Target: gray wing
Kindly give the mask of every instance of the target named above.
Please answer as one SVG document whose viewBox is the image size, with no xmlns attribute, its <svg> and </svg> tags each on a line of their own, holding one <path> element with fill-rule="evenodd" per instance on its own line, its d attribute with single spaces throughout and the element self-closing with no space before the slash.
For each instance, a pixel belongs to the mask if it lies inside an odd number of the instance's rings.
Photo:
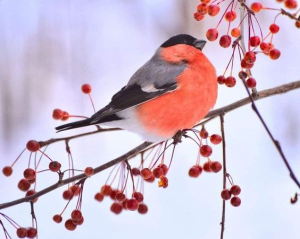
<svg viewBox="0 0 300 239">
<path fill-rule="evenodd" d="M 158 52 L 139 69 L 131 78 L 126 86 L 113 96 L 111 102 L 105 107 L 93 115 L 90 119 L 90 124 L 97 124 L 114 120 L 118 120 L 116 113 L 140 104 L 144 102 L 148 101 L 168 92 L 174 91 L 177 87 L 176 78 L 186 67 L 185 63 L 173 64 L 168 63 L 160 59 Z"/>
</svg>

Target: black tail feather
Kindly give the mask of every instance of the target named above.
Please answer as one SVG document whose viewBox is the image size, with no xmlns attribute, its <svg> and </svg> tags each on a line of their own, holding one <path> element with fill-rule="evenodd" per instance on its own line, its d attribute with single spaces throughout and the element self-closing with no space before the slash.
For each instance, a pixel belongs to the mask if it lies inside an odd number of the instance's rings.
<svg viewBox="0 0 300 239">
<path fill-rule="evenodd" d="M 83 120 L 75 122 L 62 125 L 55 128 L 57 130 L 59 130 L 57 132 L 63 131 L 71 129 L 83 127 L 91 125 L 90 123 L 91 121 L 90 119 L 86 119 L 84 120 Z"/>
</svg>

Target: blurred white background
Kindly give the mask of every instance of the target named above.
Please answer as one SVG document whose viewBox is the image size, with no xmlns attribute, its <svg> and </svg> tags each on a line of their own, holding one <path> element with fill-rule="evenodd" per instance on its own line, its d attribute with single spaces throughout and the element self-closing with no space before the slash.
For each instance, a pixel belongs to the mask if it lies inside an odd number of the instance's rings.
<svg viewBox="0 0 300 239">
<path fill-rule="evenodd" d="M 60 108 L 74 114 L 89 115 L 93 113 L 87 96 L 82 94 L 80 88 L 83 83 L 90 83 L 93 87 L 92 97 L 98 110 L 106 105 L 113 94 L 126 84 L 131 75 L 150 58 L 159 45 L 174 34 L 187 33 L 199 38 L 205 38 L 205 31 L 217 25 L 220 15 L 213 19 L 208 17 L 203 22 L 196 22 L 192 16 L 199 1 L 171 0 L 84 1 L 2 0 L 0 4 L 0 78 L 1 84 L 0 123 L 0 167 L 11 164 L 29 139 L 43 140 L 85 132 L 91 129 L 82 129 L 56 134 L 54 128 L 61 123 L 51 118 L 53 108 Z M 82 207 L 85 223 L 73 232 L 67 231 L 62 224 L 52 222 L 52 216 L 61 212 L 67 202 L 61 198 L 62 188 L 40 198 L 36 206 L 40 239 L 61 238 L 156 238 L 218 238 L 220 233 L 222 174 L 203 174 L 197 179 L 188 178 L 187 171 L 196 161 L 197 149 L 192 142 L 186 141 L 178 146 L 169 176 L 169 187 L 165 189 L 158 188 L 156 184 L 145 184 L 145 201 L 149 208 L 148 214 L 140 215 L 135 212 L 125 212 L 117 216 L 112 214 L 109 209 L 111 201 L 107 199 L 100 204 L 92 198 L 106 180 L 109 170 L 86 181 Z M 280 157 L 256 116 L 249 105 L 225 115 L 225 123 L 228 163 L 227 167 L 235 182 L 241 186 L 242 205 L 235 209 L 227 202 L 225 238 L 236 239 L 299 238 L 300 203 L 293 205 L 289 204 L 290 197 L 299 190 L 291 179 Z M 296 90 L 283 95 L 276 96 L 257 102 L 258 107 L 275 137 L 279 141 L 295 173 L 300 179 L 300 92 Z M 288 18 L 281 16 L 276 20 L 281 29 L 274 39 L 274 43 L 282 52 L 280 59 L 274 62 L 264 55 L 258 55 L 259 64 L 254 67 L 253 73 L 258 82 L 258 90 L 269 88 L 300 79 L 299 69 L 300 55 L 300 32 Z M 75 168 L 83 169 L 87 166 L 96 167 L 126 152 L 142 142 L 138 136 L 125 131 L 91 136 L 70 142 L 75 163 Z M 9 178 L 0 175 L 0 204 L 24 196 L 16 187 L 30 155 L 26 152 L 14 169 L 14 174 Z M 231 49 L 221 49 L 216 42 L 206 44 L 204 51 L 216 67 L 218 74 L 222 74 L 230 57 Z M 215 109 L 247 96 L 239 81 L 234 89 L 219 86 L 219 97 Z M 23 226 L 30 226 L 31 220 L 29 204 L 22 204 L 2 211 Z M 67 156 L 63 142 L 50 146 L 47 152 L 54 159 L 62 162 L 63 167 L 67 168 Z M 265 33 L 277 12 L 266 11 L 257 16 Z M 56 182 L 56 176 L 50 172 L 39 175 L 38 190 Z M 219 120 L 217 119 L 206 126 L 210 133 L 219 133 Z M 221 145 L 214 148 L 213 160 L 221 160 Z M 283 7 L 274 1 L 261 1 L 271 7 Z M 66 220 L 75 206 L 74 201 L 63 216 Z M 12 237 L 16 239 L 15 230 L 3 220 Z M 49 163 L 45 159 L 44 168 Z M 221 23 L 225 30 L 227 24 Z M 236 67 L 235 75 L 240 68 Z"/>
</svg>

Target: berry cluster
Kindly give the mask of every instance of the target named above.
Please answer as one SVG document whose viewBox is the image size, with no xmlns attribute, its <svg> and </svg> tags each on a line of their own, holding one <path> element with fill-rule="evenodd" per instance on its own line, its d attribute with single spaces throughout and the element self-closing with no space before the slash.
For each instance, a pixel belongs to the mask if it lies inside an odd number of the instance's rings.
<svg viewBox="0 0 300 239">
<path fill-rule="evenodd" d="M 35 238 L 37 236 L 37 232 L 36 228 L 32 227 L 25 228 L 21 227 L 19 227 L 16 232 L 17 236 L 20 238 Z"/>
<path fill-rule="evenodd" d="M 58 120 L 66 121 L 67 120 L 71 117 L 74 118 L 88 118 L 84 116 L 71 115 L 66 111 L 64 111 L 60 109 L 54 109 L 52 115 L 53 119 Z M 91 85 L 87 84 L 83 84 L 81 87 L 81 89 L 84 94 L 88 94 L 89 97 L 94 110 L 95 113 L 95 109 L 93 101 L 90 94 L 92 90 L 92 89 Z"/>
<path fill-rule="evenodd" d="M 208 145 L 208 138 L 210 142 L 210 143 L 214 145 L 218 145 L 222 142 L 222 138 L 220 135 L 216 134 L 209 135 L 208 131 L 203 127 L 202 128 L 199 132 L 195 130 L 193 131 L 199 133 L 200 139 L 197 135 L 197 139 L 199 140 L 199 144 L 200 146 L 196 164 L 190 168 L 188 173 L 190 177 L 196 178 L 201 174 L 203 170 L 206 172 L 211 172 L 218 173 L 222 168 L 222 167 L 221 163 L 217 161 L 213 161 L 209 158 L 212 154 L 213 151 L 211 146 Z M 200 166 L 200 156 L 208 158 L 207 159 L 207 161 L 202 165 L 204 166 Z M 206 140 L 206 144 L 202 144 L 202 140 Z"/>
<path fill-rule="evenodd" d="M 96 201 L 101 202 L 103 201 L 105 197 L 109 197 L 113 202 L 111 205 L 110 209 L 115 215 L 120 214 L 124 210 L 133 211 L 137 211 L 141 214 L 147 213 L 148 209 L 147 205 L 144 202 L 143 185 L 143 181 L 139 180 L 135 183 L 134 176 L 138 175 L 135 169 L 132 169 L 127 161 L 127 168 L 124 162 L 118 166 L 117 171 L 113 177 L 110 184 L 107 184 L 114 171 L 117 168 L 115 167 L 107 180 L 106 184 L 101 187 L 100 192 L 97 192 L 94 197 Z M 132 192 L 129 197 L 127 196 L 128 188 L 128 184 L 129 174 L 131 179 L 132 187 Z M 114 184 L 116 178 L 119 173 L 119 180 L 116 187 L 114 188 L 110 185 Z M 140 173 L 139 169 L 138 173 Z"/>
<path fill-rule="evenodd" d="M 29 239 L 36 238 L 37 236 L 37 230 L 35 226 L 24 228 L 26 227 L 22 227 L 12 219 L 6 215 L 2 213 L 0 213 L 0 217 L 1 216 L 5 219 L 16 229 L 16 233 L 18 238 L 31 238 Z M 5 227 L 4 228 L 4 224 L 0 219 L 0 226 L 2 226 L 3 231 L 5 235 L 5 238 L 12 238 L 8 233 Z"/>
<path fill-rule="evenodd" d="M 57 120 L 61 120 L 64 121 L 68 120 L 70 116 L 68 112 L 64 111 L 63 111 L 60 109 L 54 109 L 52 115 L 53 119 Z"/>
<path fill-rule="evenodd" d="M 53 216 L 53 221 L 57 223 L 61 223 L 63 219 L 62 216 L 68 206 L 70 202 L 73 198 L 74 196 L 78 196 L 77 204 L 75 209 L 71 212 L 71 218 L 67 219 L 65 222 L 65 227 L 66 229 L 71 231 L 75 230 L 78 226 L 82 225 L 84 221 L 84 218 L 81 211 L 82 201 L 83 190 L 84 180 L 83 180 L 72 186 L 67 190 L 63 192 L 63 198 L 69 202 L 67 204 L 61 213 Z"/>
<path fill-rule="evenodd" d="M 275 22 L 279 15 L 283 14 L 283 10 L 266 7 L 263 7 L 260 2 L 253 2 L 249 8 L 244 1 L 239 0 L 230 0 L 216 27 L 208 29 L 206 33 L 206 36 L 209 41 L 214 41 L 219 38 L 219 45 L 224 48 L 233 47 L 233 52 L 230 60 L 223 74 L 218 77 L 218 83 L 226 85 L 228 87 L 234 87 L 236 84 L 236 78 L 232 75 L 235 52 L 238 52 L 241 68 L 247 75 L 248 80 L 246 82 L 247 88 L 252 88 L 256 87 L 256 80 L 252 77 L 249 71 L 254 65 L 256 61 L 256 54 L 262 53 L 268 56 L 271 60 L 276 60 L 280 57 L 281 53 L 274 45 L 273 39 L 275 34 L 279 33 L 280 27 Z M 197 5 L 197 10 L 194 14 L 194 18 L 198 21 L 202 20 L 207 15 L 213 17 L 218 15 L 220 11 L 220 5 L 226 1 L 221 0 L 219 1 L 201 0 L 201 3 Z M 255 15 L 262 10 L 279 11 L 280 13 L 275 16 L 274 22 L 269 25 L 268 33 L 264 36 L 260 25 Z M 246 22 L 248 26 L 248 30 L 247 37 L 242 37 L 248 40 L 248 49 L 245 49 L 240 42 L 243 28 L 242 27 Z M 240 22 L 231 28 L 237 17 L 237 10 L 239 5 L 245 9 L 245 13 Z M 293 0 L 277 1 L 278 2 L 284 2 L 285 7 L 289 9 L 297 9 L 297 1 Z M 218 28 L 224 19 L 228 24 L 227 32 L 219 37 Z M 230 75 L 225 77 L 226 72 L 231 64 Z M 296 26 L 300 25 L 300 15 L 299 18 L 296 22 Z M 299 11 L 299 9 L 293 16 L 295 19 Z M 232 40 L 233 37 L 236 40 Z"/>
<path fill-rule="evenodd" d="M 240 206 L 241 202 L 241 200 L 238 196 L 241 192 L 241 188 L 237 185 L 232 185 L 230 189 L 223 189 L 221 192 L 221 197 L 223 200 L 227 200 L 231 199 L 230 202 L 232 206 L 236 207 Z"/>
<path fill-rule="evenodd" d="M 114 189 L 109 185 L 104 185 L 103 187 L 102 185 L 100 192 L 96 193 L 94 197 L 98 202 L 102 202 L 105 196 L 106 197 L 110 197 L 113 201 L 113 202 L 110 208 L 111 212 L 115 214 L 119 214 L 124 210 L 134 211 L 138 211 L 141 215 L 147 213 L 148 209 L 147 205 L 143 203 L 144 197 L 144 196 L 141 192 L 135 191 L 132 194 L 130 198 L 129 198 L 125 195 L 124 190 Z"/>
</svg>

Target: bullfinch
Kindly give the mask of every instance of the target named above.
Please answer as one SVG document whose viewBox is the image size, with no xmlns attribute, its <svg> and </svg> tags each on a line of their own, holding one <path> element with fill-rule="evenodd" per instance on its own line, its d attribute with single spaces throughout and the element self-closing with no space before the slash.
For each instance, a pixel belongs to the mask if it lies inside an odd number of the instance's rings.
<svg viewBox="0 0 300 239">
<path fill-rule="evenodd" d="M 197 39 L 187 34 L 180 34 L 172 37 L 163 43 L 156 51 L 153 57 L 134 73 L 127 85 L 113 96 L 110 103 L 106 106 L 87 119 L 58 126 L 55 130 L 62 131 L 97 124 L 125 129 L 140 134 L 146 141 L 153 142 L 160 142 L 171 138 L 180 130 L 191 128 L 198 122 L 203 119 L 216 102 L 217 94 L 217 80 L 215 68 L 202 51 L 206 41 Z"/>
</svg>

